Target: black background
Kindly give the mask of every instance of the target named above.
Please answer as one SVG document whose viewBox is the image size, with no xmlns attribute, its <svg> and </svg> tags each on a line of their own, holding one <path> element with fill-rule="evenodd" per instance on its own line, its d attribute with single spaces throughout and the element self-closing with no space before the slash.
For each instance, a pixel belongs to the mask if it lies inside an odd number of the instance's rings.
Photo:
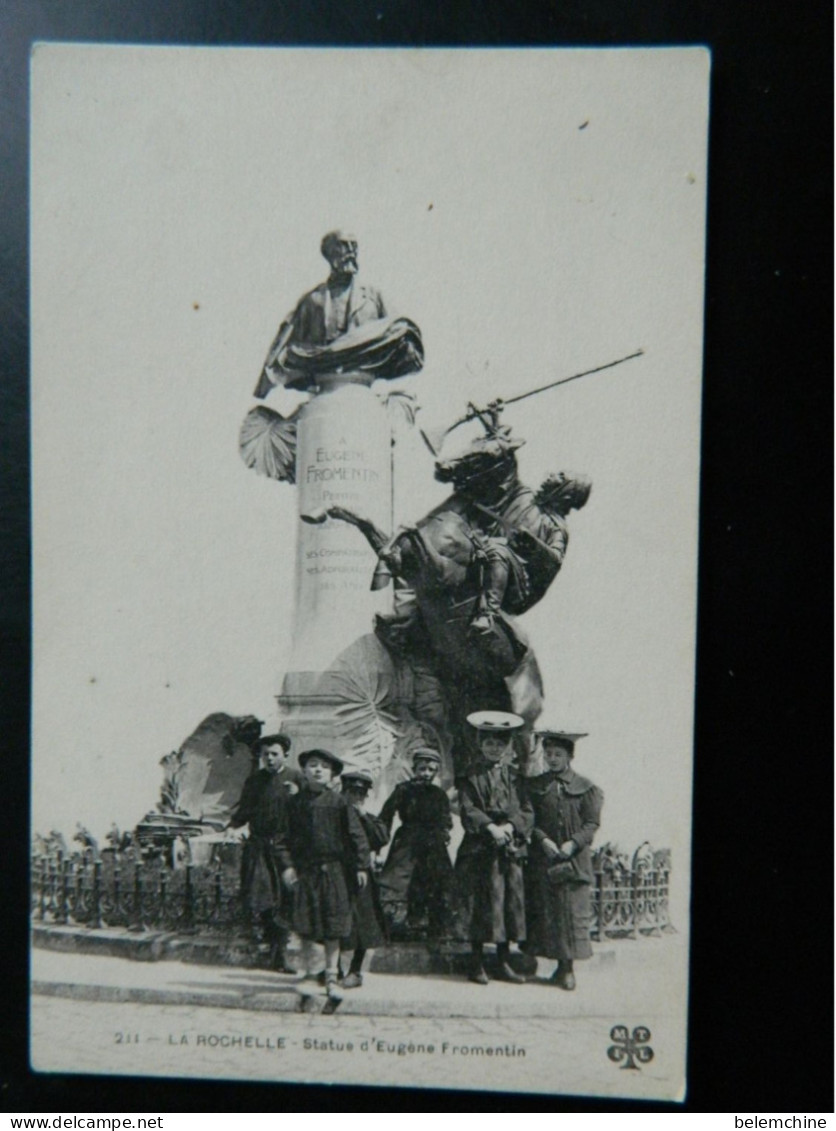
<svg viewBox="0 0 836 1131">
<path fill-rule="evenodd" d="M 831 5 L 770 0 L 540 0 L 536 3 L 392 0 L 316 3 L 304 0 L 0 0 L 0 186 L 0 376 L 0 526 L 3 747 L 2 887 L 4 980 L 0 1090 L 5 1111 L 50 1112 L 375 1110 L 652 1111 L 674 1106 L 580 1099 L 490 1094 L 32 1075 L 27 1068 L 26 930 L 29 662 L 28 313 L 28 54 L 33 39 L 224 45 L 708 45 L 713 51 L 695 773 L 693 921 L 687 1111 L 832 1112 L 832 512 L 832 43 Z"/>
</svg>

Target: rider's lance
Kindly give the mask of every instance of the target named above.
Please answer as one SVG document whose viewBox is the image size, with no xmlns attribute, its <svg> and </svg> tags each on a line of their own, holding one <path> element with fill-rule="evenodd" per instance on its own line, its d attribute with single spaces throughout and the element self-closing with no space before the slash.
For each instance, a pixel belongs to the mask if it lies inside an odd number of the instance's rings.
<svg viewBox="0 0 836 1131">
<path fill-rule="evenodd" d="M 448 427 L 434 430 L 421 430 L 422 437 L 433 455 L 437 456 L 445 437 L 457 427 L 474 419 L 480 419 L 489 432 L 494 427 L 499 412 L 506 406 L 586 376 L 607 370 L 644 354 L 644 349 L 639 349 L 629 355 L 600 366 L 574 374 L 510 398 L 506 400 L 498 399 L 492 402 L 483 410 L 469 403 L 467 413 Z"/>
</svg>

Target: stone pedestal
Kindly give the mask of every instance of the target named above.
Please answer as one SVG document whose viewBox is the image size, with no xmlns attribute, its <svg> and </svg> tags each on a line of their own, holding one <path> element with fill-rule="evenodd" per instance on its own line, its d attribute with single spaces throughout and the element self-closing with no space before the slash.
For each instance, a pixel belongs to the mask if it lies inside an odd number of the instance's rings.
<svg viewBox="0 0 836 1131">
<path fill-rule="evenodd" d="M 386 612 L 391 606 L 391 587 L 374 593 L 370 587 L 378 559 L 358 530 L 346 523 L 330 519 L 320 526 L 297 521 L 296 542 L 295 611 L 291 660 L 277 700 L 284 718 L 283 727 L 293 740 L 293 753 L 319 745 L 345 757 L 351 746 L 337 721 L 339 712 L 352 706 L 330 673 L 341 666 L 336 659 L 357 639 L 371 632 L 375 612 Z M 389 532 L 392 520 L 391 428 L 386 409 L 366 384 L 352 383 L 343 375 L 304 406 L 298 420 L 296 466 L 298 515 L 309 514 L 339 503 Z"/>
</svg>

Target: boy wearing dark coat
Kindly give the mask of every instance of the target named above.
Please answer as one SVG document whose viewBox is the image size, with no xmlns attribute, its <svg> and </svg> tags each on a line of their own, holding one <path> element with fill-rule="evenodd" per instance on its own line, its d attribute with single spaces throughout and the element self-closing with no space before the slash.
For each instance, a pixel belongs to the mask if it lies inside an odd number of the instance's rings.
<svg viewBox="0 0 836 1131">
<path fill-rule="evenodd" d="M 591 958 L 590 928 L 591 922 L 591 887 L 594 882 L 590 846 L 599 826 L 603 799 L 603 792 L 588 779 L 576 773 L 571 766 L 576 741 L 586 735 L 555 730 L 536 731 L 547 769 L 545 773 L 528 779 L 527 784 L 534 812 L 534 826 L 529 864 L 526 873 L 526 899 L 528 931 L 525 949 L 530 954 L 559 960 L 551 981 L 564 990 L 575 990 L 574 960 Z"/>
<path fill-rule="evenodd" d="M 241 865 L 241 895 L 246 914 L 254 931 L 259 929 L 270 946 L 270 966 L 279 973 L 295 973 L 286 963 L 286 949 L 288 938 L 287 922 L 291 914 L 290 901 L 283 892 L 275 846 L 286 830 L 287 806 L 292 793 L 298 790 L 303 775 L 287 764 L 291 741 L 285 734 L 270 734 L 262 737 L 258 743 L 262 764 L 244 783 L 242 793 L 229 822 L 229 827 L 238 828 L 249 824 L 249 838 L 244 842 Z"/>
<path fill-rule="evenodd" d="M 483 952 L 486 941 L 496 943 L 498 977 L 517 984 L 526 981 L 510 965 L 510 943 L 526 938 L 523 867 L 533 826 L 533 814 L 522 780 L 510 762 L 514 732 L 524 725 L 523 718 L 506 712 L 480 711 L 468 716 L 468 722 L 477 729 L 480 760 L 460 782 L 460 815 L 465 834 L 457 854 L 455 872 L 462 932 L 472 943 L 471 981 L 485 986 L 489 980 L 484 965 Z"/>
<path fill-rule="evenodd" d="M 430 937 L 439 937 L 449 925 L 453 870 L 447 849 L 452 823 L 449 799 L 443 789 L 433 782 L 440 768 L 441 758 L 437 751 L 428 747 L 419 747 L 413 753 L 413 778 L 398 785 L 382 807 L 380 818 L 389 834 L 396 814 L 402 822 L 396 833 L 380 878 L 381 903 L 394 923 L 418 927 L 426 924 Z"/>
<path fill-rule="evenodd" d="M 350 935 L 341 941 L 342 952 L 353 951 L 349 969 L 342 981 L 343 989 L 350 989 L 363 986 L 362 966 L 367 950 L 381 946 L 386 942 L 385 925 L 374 868 L 375 855 L 389 842 L 389 831 L 381 818 L 365 812 L 363 807 L 374 782 L 371 774 L 363 770 L 345 771 L 341 776 L 342 793 L 357 812 L 369 845 L 371 860 L 368 884 L 356 891 L 352 904 L 352 927 Z"/>
<path fill-rule="evenodd" d="M 331 788 L 332 779 L 343 770 L 343 762 L 329 751 L 314 749 L 299 754 L 299 762 L 305 777 L 303 787 L 289 800 L 286 835 L 276 846 L 284 883 L 294 894 L 292 926 L 302 939 L 305 979 L 316 979 L 314 943 L 323 943 L 325 951 L 325 976 L 328 1012 L 334 1012 L 342 998 L 337 985 L 340 940 L 350 934 L 352 925 L 352 895 L 367 884 L 370 861 L 369 846 L 357 811 L 342 794 Z"/>
</svg>

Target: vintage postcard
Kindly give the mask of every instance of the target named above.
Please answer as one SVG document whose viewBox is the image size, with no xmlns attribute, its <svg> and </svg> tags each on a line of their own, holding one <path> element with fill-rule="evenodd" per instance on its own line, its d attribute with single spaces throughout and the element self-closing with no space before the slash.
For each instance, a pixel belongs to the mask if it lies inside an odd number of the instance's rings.
<svg viewBox="0 0 836 1131">
<path fill-rule="evenodd" d="M 32 51 L 32 369 L 35 631 L 34 650 L 31 1057 L 37 1071 L 245 1080 L 374 1084 L 678 1100 L 686 1093 L 691 794 L 709 54 L 703 49 L 533 50 L 209 49 L 41 44 Z"/>
</svg>

